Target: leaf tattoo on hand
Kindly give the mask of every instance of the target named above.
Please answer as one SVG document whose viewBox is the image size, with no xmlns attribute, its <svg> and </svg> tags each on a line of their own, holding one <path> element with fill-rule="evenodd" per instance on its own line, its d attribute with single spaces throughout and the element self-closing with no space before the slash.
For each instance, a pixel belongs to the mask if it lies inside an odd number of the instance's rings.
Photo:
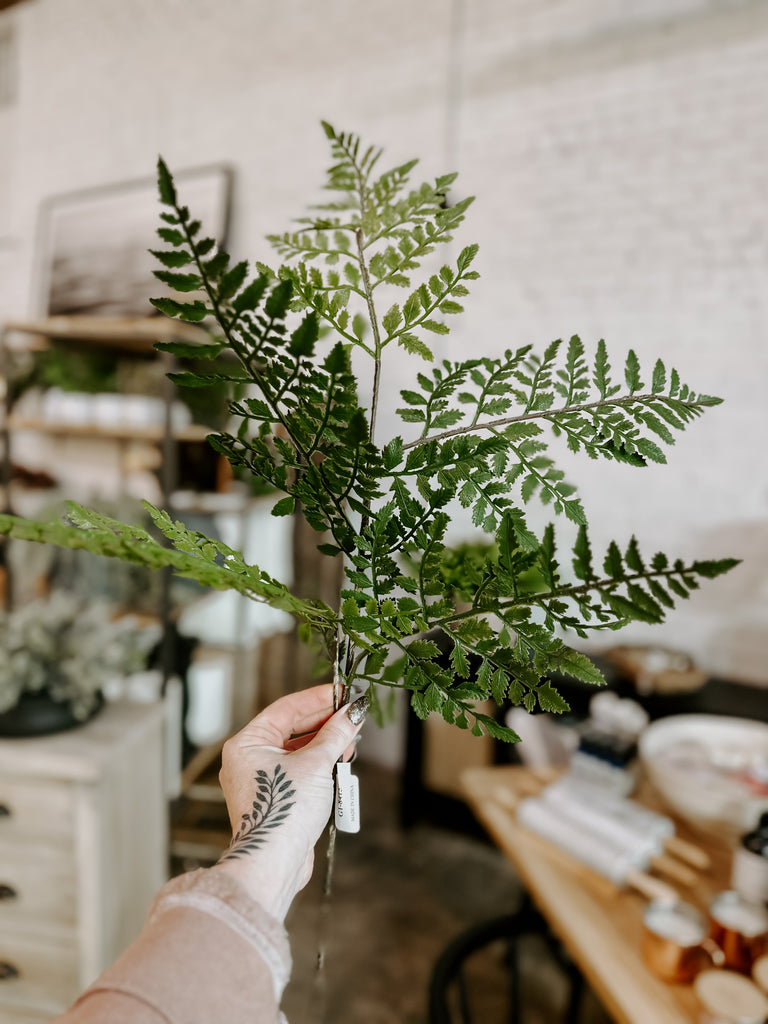
<svg viewBox="0 0 768 1024">
<path fill-rule="evenodd" d="M 263 845 L 269 837 L 267 831 L 277 827 L 284 821 L 294 804 L 290 799 L 295 795 L 295 791 L 280 764 L 277 764 L 271 776 L 267 771 L 258 769 L 255 776 L 258 791 L 253 803 L 251 812 L 243 814 L 239 828 L 232 838 L 230 846 L 220 860 L 233 859 L 245 855 Z"/>
</svg>

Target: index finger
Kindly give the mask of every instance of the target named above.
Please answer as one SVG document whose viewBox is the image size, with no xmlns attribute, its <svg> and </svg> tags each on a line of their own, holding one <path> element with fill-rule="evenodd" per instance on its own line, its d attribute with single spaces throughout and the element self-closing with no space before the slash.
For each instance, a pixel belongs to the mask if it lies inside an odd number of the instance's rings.
<svg viewBox="0 0 768 1024">
<path fill-rule="evenodd" d="M 317 729 L 333 714 L 333 685 L 329 683 L 316 686 L 281 697 L 261 712 L 247 725 L 241 731 L 238 738 L 248 743 L 283 747 L 293 734 L 309 732 Z"/>
</svg>

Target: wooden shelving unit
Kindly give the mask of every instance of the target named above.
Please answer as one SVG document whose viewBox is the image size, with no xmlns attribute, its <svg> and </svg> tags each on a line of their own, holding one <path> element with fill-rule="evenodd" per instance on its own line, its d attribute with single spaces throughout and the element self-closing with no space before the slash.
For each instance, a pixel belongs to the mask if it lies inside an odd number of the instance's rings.
<svg viewBox="0 0 768 1024">
<path fill-rule="evenodd" d="M 175 388 L 166 375 L 175 365 L 174 356 L 155 348 L 156 343 L 177 340 L 192 344 L 203 344 L 211 340 L 202 328 L 163 317 L 151 318 L 113 318 L 78 316 L 56 316 L 8 322 L 0 328 L 0 366 L 3 376 L 7 378 L 9 354 L 22 351 L 42 352 L 54 341 L 65 342 L 77 359 L 78 353 L 97 350 L 107 350 L 131 359 L 159 361 L 162 371 L 162 423 L 133 424 L 129 423 L 101 424 L 18 414 L 13 407 L 8 386 L 6 387 L 5 412 L 0 430 L 3 447 L 0 475 L 3 508 L 13 511 L 14 499 L 11 485 L 13 436 L 19 433 L 35 433 L 44 437 L 124 444 L 139 442 L 157 445 L 161 452 L 159 476 L 162 506 L 173 512 L 173 497 L 176 490 L 178 444 L 185 442 L 203 443 L 211 430 L 196 423 L 175 429 L 172 416 Z M 167 575 L 159 617 L 168 629 L 171 619 L 169 580 Z M 6 607 L 12 606 L 12 580 L 8 579 L 6 589 Z M 167 676 L 172 668 L 169 652 L 164 663 Z"/>
<path fill-rule="evenodd" d="M 160 479 L 163 507 L 173 513 L 232 513 L 242 515 L 250 503 L 245 495 L 193 490 L 177 490 L 177 446 L 184 442 L 204 442 L 211 429 L 197 424 L 174 428 L 171 411 L 176 388 L 166 377 L 175 364 L 174 356 L 154 349 L 158 341 L 184 341 L 192 344 L 209 342 L 209 336 L 201 328 L 165 318 L 126 319 L 68 316 L 9 322 L 0 328 L 0 373 L 5 371 L 8 353 L 23 351 L 41 352 L 54 340 L 67 343 L 74 353 L 106 348 L 130 358 L 160 360 L 164 374 L 164 422 L 145 425 L 73 422 L 19 414 L 13 410 L 6 394 L 5 413 L 0 429 L 3 446 L 0 484 L 5 508 L 12 506 L 11 479 L 11 455 L 13 434 L 32 431 L 42 437 L 123 443 L 142 442 L 158 445 L 162 453 Z M 171 850 L 177 856 L 215 859 L 228 840 L 226 832 L 177 823 L 171 830 Z M 181 794 L 194 801 L 220 803 L 221 792 L 217 785 L 199 780 L 220 755 L 224 740 L 201 748 L 181 773 Z M 162 604 L 158 616 L 168 637 L 175 615 L 170 598 L 170 577 L 166 573 Z M 165 670 L 168 677 L 172 671 L 170 641 L 166 646 Z"/>
</svg>

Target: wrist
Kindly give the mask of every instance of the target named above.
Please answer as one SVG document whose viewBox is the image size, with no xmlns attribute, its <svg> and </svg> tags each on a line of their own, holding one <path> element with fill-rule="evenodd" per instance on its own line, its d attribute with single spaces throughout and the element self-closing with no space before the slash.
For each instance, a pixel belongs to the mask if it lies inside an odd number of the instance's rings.
<svg viewBox="0 0 768 1024">
<path fill-rule="evenodd" d="M 280 873 L 273 870 L 261 858 L 249 857 L 221 859 L 211 870 L 226 874 L 237 882 L 252 900 L 256 902 L 271 916 L 280 923 L 284 921 L 296 892 L 295 886 L 288 885 L 286 880 L 280 881 Z"/>
</svg>

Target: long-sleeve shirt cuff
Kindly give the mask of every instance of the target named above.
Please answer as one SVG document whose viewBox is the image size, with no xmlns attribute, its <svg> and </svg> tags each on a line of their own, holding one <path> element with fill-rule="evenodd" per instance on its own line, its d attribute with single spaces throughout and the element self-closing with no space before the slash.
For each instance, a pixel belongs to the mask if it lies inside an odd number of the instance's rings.
<svg viewBox="0 0 768 1024">
<path fill-rule="evenodd" d="M 158 892 L 140 936 L 86 991 L 69 1012 L 58 1019 L 58 1024 L 88 1024 L 92 1021 L 143 1022 L 170 1024 L 207 1024 L 218 1019 L 231 1024 L 274 1024 L 281 1019 L 278 1008 L 292 965 L 285 927 L 265 912 L 232 877 L 214 868 L 195 871 L 173 879 Z"/>
</svg>

